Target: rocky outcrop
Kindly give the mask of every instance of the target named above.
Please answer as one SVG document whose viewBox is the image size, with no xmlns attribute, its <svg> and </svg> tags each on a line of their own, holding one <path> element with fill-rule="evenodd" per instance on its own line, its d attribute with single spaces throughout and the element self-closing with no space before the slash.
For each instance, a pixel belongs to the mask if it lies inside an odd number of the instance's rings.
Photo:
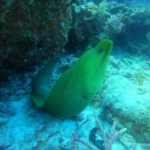
<svg viewBox="0 0 150 150">
<path fill-rule="evenodd" d="M 0 1 L 0 60 L 0 68 L 23 68 L 21 69 L 29 68 L 40 62 L 44 59 L 50 58 L 61 52 L 65 43 L 67 42 L 69 28 L 71 23 L 71 12 L 70 7 L 66 7 L 70 0 L 47 0 L 49 1 L 43 0 L 26 0 L 28 1 L 22 0 L 18 1 L 14 0 L 7 0 L 5 1 Z"/>
</svg>

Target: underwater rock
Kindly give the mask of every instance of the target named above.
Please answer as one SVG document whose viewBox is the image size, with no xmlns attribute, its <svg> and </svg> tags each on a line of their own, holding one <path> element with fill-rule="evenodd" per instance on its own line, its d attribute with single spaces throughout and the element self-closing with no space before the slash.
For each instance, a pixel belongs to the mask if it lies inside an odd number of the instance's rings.
<svg viewBox="0 0 150 150">
<path fill-rule="evenodd" d="M 29 143 L 32 142 L 32 141 L 34 138 L 35 137 L 34 132 L 29 132 L 31 133 L 26 133 L 24 136 L 24 141 L 25 143 Z"/>
<path fill-rule="evenodd" d="M 93 144 L 94 145 L 99 149 L 101 150 L 105 150 L 104 144 L 104 140 L 100 137 L 101 138 L 97 138 L 97 134 L 98 130 L 96 127 L 92 129 L 89 134 L 89 142 L 90 140 Z"/>
<path fill-rule="evenodd" d="M 136 145 L 137 147 L 135 139 L 129 134 L 128 133 L 124 133 L 126 134 L 122 135 L 122 138 L 120 138 L 121 143 L 123 143 L 127 149 L 132 150 L 137 150 L 137 149 Z"/>
<path fill-rule="evenodd" d="M 0 68 L 18 68 L 20 69 L 31 68 L 39 63 L 43 60 L 56 56 L 58 53 L 62 52 L 64 44 L 67 42 L 68 35 L 68 31 L 69 31 L 72 18 L 71 15 L 71 8 L 65 6 L 68 4 L 68 0 L 61 0 L 57 1 L 53 0 L 49 1 L 45 1 L 41 0 L 37 1 L 32 0 L 24 1 L 23 0 L 17 1 L 12 0 L 10 1 L 6 1 L 0 2 L 0 36 Z"/>
<path fill-rule="evenodd" d="M 104 25 L 106 21 L 105 21 L 107 14 L 106 9 L 107 11 L 107 1 L 105 6 L 100 5 L 104 2 L 102 2 L 98 5 L 97 5 L 92 2 L 84 2 L 84 4 L 83 5 L 75 6 L 73 8 L 73 20 L 72 27 L 69 33 L 68 43 L 65 46 L 66 49 L 68 49 L 68 51 L 74 47 L 74 51 L 78 51 L 82 50 L 83 51 L 89 45 L 94 46 L 99 40 L 98 35 L 99 37 L 99 35 L 103 29 Z"/>
<path fill-rule="evenodd" d="M 111 96 L 111 97 L 108 102 L 103 101 L 105 105 L 103 105 L 104 110 L 103 113 L 104 117 L 105 117 L 110 120 L 110 115 L 112 120 L 116 119 L 122 124 L 128 128 L 129 134 L 130 134 L 134 137 L 137 142 L 150 142 L 150 136 L 149 132 L 150 124 L 150 102 L 149 98 L 150 96 L 149 89 L 150 81 L 146 80 L 147 81 L 142 84 L 144 85 L 140 85 L 136 82 L 133 82 L 133 79 L 137 77 L 133 76 L 131 77 L 133 78 L 127 78 L 121 75 L 116 75 L 114 76 L 110 76 L 108 80 L 106 82 L 107 86 L 105 93 L 103 90 L 103 98 L 104 100 L 107 95 Z M 112 90 L 113 92 L 114 93 L 110 94 L 107 93 L 111 93 Z M 128 71 L 132 71 L 132 68 Z"/>
<path fill-rule="evenodd" d="M 114 30 L 112 31 L 115 32 L 117 34 L 119 34 L 123 32 L 125 32 L 125 26 L 119 19 L 116 15 L 112 15 L 108 20 L 108 24 L 110 25 L 110 29 Z"/>
<path fill-rule="evenodd" d="M 143 88 L 137 88 L 137 93 L 141 95 L 141 94 L 145 94 L 146 92 L 147 91 Z"/>
<path fill-rule="evenodd" d="M 11 150 L 11 148 L 9 147 L 11 147 L 13 143 L 13 139 L 8 139 L 7 135 L 6 137 L 7 133 L 6 134 L 5 136 L 4 132 L 1 131 L 0 140 L 0 150 L 9 150 L 7 149 Z M 6 131 L 8 131 L 7 129 Z"/>
<path fill-rule="evenodd" d="M 11 105 L 12 104 L 8 102 L 6 103 L 0 103 L 0 113 L 4 114 L 2 115 L 15 116 L 16 112 L 16 109 Z"/>
<path fill-rule="evenodd" d="M 9 147 L 11 146 L 7 143 L 5 142 L 2 141 L 4 140 L 0 140 L 0 150 L 5 150 Z"/>
</svg>

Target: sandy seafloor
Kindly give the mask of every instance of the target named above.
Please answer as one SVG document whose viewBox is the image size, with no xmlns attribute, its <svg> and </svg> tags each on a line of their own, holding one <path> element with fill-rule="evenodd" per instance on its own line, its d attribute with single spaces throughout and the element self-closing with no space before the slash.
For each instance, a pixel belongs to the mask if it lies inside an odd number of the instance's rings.
<svg viewBox="0 0 150 150">
<path fill-rule="evenodd" d="M 147 120 L 147 124 L 150 124 L 150 61 L 144 56 L 131 56 L 127 53 L 123 53 L 115 56 L 111 56 L 110 61 L 107 72 L 106 78 L 102 88 L 100 94 L 93 105 L 89 105 L 78 117 L 72 119 L 64 120 L 53 117 L 45 111 L 39 109 L 35 107 L 30 98 L 30 83 L 34 76 L 36 75 L 37 71 L 30 73 L 25 73 L 21 75 L 14 74 L 8 77 L 8 81 L 1 82 L 0 97 L 1 95 L 0 110 L 0 150 L 69 150 L 73 150 L 73 138 L 72 133 L 77 133 L 77 125 L 81 127 L 78 132 L 78 136 L 83 140 L 94 146 L 89 140 L 89 135 L 91 130 L 96 127 L 95 121 L 94 112 L 95 111 L 99 119 L 101 124 L 105 131 L 109 130 L 111 126 L 111 122 L 108 118 L 112 118 L 110 120 L 119 120 L 122 116 L 131 118 L 131 120 L 135 120 L 138 122 L 143 121 L 143 119 Z M 121 136 L 121 138 L 116 141 L 113 146 L 113 150 L 142 150 L 141 144 L 135 141 L 136 138 L 131 135 L 129 130 L 127 128 L 127 132 Z M 107 118 L 102 115 L 110 105 L 112 114 Z M 87 150 L 87 148 L 80 143 L 76 142 L 77 150 Z M 150 132 L 150 125 L 147 129 L 147 133 Z M 68 63 L 64 62 L 64 66 Z M 82 125 L 86 120 L 86 122 L 82 127 Z M 121 126 L 125 127 L 125 123 Z M 132 121 L 131 124 L 132 127 Z"/>
</svg>

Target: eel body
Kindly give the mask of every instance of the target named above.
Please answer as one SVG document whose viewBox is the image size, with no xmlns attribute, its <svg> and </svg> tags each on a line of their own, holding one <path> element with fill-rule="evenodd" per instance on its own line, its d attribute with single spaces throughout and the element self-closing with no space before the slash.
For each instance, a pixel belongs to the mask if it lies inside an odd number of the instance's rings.
<svg viewBox="0 0 150 150">
<path fill-rule="evenodd" d="M 105 39 L 100 42 L 93 48 L 87 51 L 73 64 L 71 68 L 64 72 L 56 82 L 53 88 L 52 89 L 48 94 L 48 92 L 44 85 L 38 85 L 35 81 L 39 79 L 40 80 L 47 80 L 47 73 L 43 73 L 50 70 L 45 68 L 48 68 L 48 65 L 42 70 L 41 71 L 34 82 L 35 83 L 33 87 L 32 86 L 33 91 L 31 94 L 31 96 L 33 100 L 37 107 L 41 107 L 49 111 L 49 113 L 55 116 L 62 118 L 69 118 L 74 116 L 80 113 L 90 102 L 94 96 L 100 89 L 102 86 L 104 77 L 105 77 L 107 67 L 109 59 L 110 54 L 112 49 L 113 42 L 109 40 Z M 44 81 L 40 83 L 44 84 Z M 40 90 L 41 87 L 41 92 Z M 45 90 L 45 95 L 44 93 Z"/>
</svg>

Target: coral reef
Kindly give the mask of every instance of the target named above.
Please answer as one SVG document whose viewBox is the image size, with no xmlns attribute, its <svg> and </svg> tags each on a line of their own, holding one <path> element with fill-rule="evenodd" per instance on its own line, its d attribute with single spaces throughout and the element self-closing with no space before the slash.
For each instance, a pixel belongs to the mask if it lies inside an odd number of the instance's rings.
<svg viewBox="0 0 150 150">
<path fill-rule="evenodd" d="M 85 2 L 81 5 L 77 6 L 73 4 L 72 10 L 73 8 L 73 23 L 71 29 L 69 33 L 69 40 L 66 46 L 66 48 L 70 50 L 72 45 L 74 46 L 74 51 L 80 50 L 80 52 L 82 52 L 84 48 L 85 49 L 90 46 L 92 47 L 97 41 L 104 38 L 108 38 L 114 41 L 115 41 L 116 45 L 120 47 L 125 51 L 131 52 L 135 54 L 141 54 L 140 50 L 143 54 L 149 54 L 149 40 L 148 35 L 150 27 L 150 5 L 147 5 L 142 7 L 139 5 L 129 5 L 126 3 L 118 3 L 115 1 L 99 1 L 99 3 L 89 2 Z M 138 48 L 134 49 L 133 49 L 133 45 Z M 139 46 L 143 48 L 142 51 L 139 47 L 138 49 Z"/>
<path fill-rule="evenodd" d="M 0 4 L 0 63 L 0 68 L 17 68 L 21 69 L 28 68 L 32 68 L 36 64 L 40 63 L 44 59 L 51 58 L 62 52 L 64 44 L 67 42 L 68 34 L 71 22 L 71 11 L 70 7 L 65 7 L 69 2 L 68 0 L 64 0 L 56 1 L 55 0 L 47 1 L 39 0 L 41 1 L 34 0 L 30 0 L 26 1 L 22 0 L 18 1 L 12 0 L 8 0 L 6 1 L 1 1 Z"/>
<path fill-rule="evenodd" d="M 71 46 L 74 46 L 74 50 L 77 51 L 81 50 L 82 51 L 89 46 L 94 46 L 99 40 L 98 35 L 99 37 L 100 32 L 102 32 L 102 28 L 104 25 L 107 14 L 108 3 L 105 1 L 97 5 L 92 2 L 86 2 L 82 5 L 78 6 L 74 5 L 72 8 L 73 13 L 73 21 L 71 29 L 69 35 L 69 40 L 67 44 L 66 43 L 66 48 L 70 50 L 71 48 L 72 50 Z"/>
<path fill-rule="evenodd" d="M 150 10 L 149 12 L 150 5 L 146 5 L 142 7 L 139 5 L 128 5 L 120 3 L 119 4 L 115 2 L 111 2 L 110 1 L 109 6 L 110 4 L 109 11 L 111 14 L 110 19 L 109 17 L 107 21 L 107 25 L 105 28 L 105 32 L 103 32 L 116 42 L 116 44 L 126 51 L 136 54 L 141 54 L 141 53 L 145 54 L 149 54 L 148 49 L 147 51 L 148 44 L 146 35 L 148 34 L 150 27 Z M 136 50 L 132 48 L 131 44 L 137 47 L 138 47 L 142 45 L 143 47 L 143 49 L 137 48 Z M 117 28 L 114 30 L 111 29 L 113 25 L 113 29 L 115 24 Z M 122 31 L 120 32 L 115 32 L 117 31 Z M 113 23 L 114 25 L 111 24 Z"/>
<path fill-rule="evenodd" d="M 16 2 L 13 0 L 9 0 L 5 1 L 1 1 L 0 10 L 1 15 L 0 18 L 1 23 L 0 26 L 0 50 L 0 67 L 3 68 L 5 67 L 10 68 L 14 67 L 23 69 L 25 68 L 29 68 L 48 58 L 51 58 L 63 51 L 64 45 L 67 50 L 73 52 L 77 51 L 81 52 L 97 43 L 97 41 L 104 38 L 108 38 L 113 40 L 121 47 L 126 51 L 135 52 L 132 45 L 138 46 L 140 39 L 140 44 L 144 45 L 143 48 L 145 54 L 149 54 L 150 44 L 148 36 L 149 31 L 150 27 L 150 13 L 149 4 L 145 7 L 141 7 L 138 5 L 129 5 L 126 3 L 118 3 L 114 1 L 105 1 L 98 0 L 94 2 L 82 1 L 78 4 L 77 2 L 66 0 L 46 2 L 44 1 L 22 1 Z M 73 21 L 71 26 L 72 17 L 73 17 Z M 72 14 L 70 13 L 72 8 Z M 69 35 L 69 41 L 67 40 Z"/>
</svg>

